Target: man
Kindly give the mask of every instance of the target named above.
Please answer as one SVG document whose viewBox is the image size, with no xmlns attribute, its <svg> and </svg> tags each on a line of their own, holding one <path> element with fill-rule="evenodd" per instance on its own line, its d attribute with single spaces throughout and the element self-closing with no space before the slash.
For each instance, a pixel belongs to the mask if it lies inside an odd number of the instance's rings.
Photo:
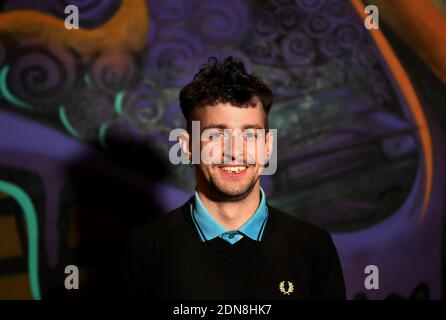
<svg viewBox="0 0 446 320">
<path fill-rule="evenodd" d="M 228 56 L 222 63 L 212 57 L 180 94 L 180 105 L 187 122 L 188 132 L 191 133 L 192 121 L 198 121 L 201 135 L 206 132 L 209 139 L 200 139 L 200 150 L 210 149 L 208 161 L 201 159 L 195 167 L 196 185 L 194 196 L 180 207 L 132 233 L 125 261 L 123 293 L 125 297 L 142 299 L 345 299 L 345 290 L 342 272 L 337 253 L 330 236 L 327 232 L 284 213 L 270 206 L 261 187 L 259 178 L 265 166 L 265 161 L 272 153 L 273 137 L 268 129 L 268 114 L 272 105 L 273 93 L 259 77 L 247 73 L 242 63 Z M 192 160 L 194 152 L 190 135 L 179 138 L 183 152 Z M 264 153 L 254 152 L 248 146 L 247 139 L 252 138 L 260 149 Z M 267 135 L 256 134 L 263 129 Z M 235 143 L 239 137 L 242 143 Z"/>
</svg>

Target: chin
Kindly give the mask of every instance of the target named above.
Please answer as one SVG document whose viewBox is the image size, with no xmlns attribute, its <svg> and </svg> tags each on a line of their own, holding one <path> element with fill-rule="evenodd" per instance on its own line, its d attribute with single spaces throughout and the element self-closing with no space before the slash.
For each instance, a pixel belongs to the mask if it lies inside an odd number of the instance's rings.
<svg viewBox="0 0 446 320">
<path fill-rule="evenodd" d="M 243 188 L 237 187 L 239 188 L 223 187 L 219 187 L 217 184 L 215 187 L 221 195 L 230 198 L 234 198 L 234 200 L 238 200 L 243 198 L 247 196 L 253 188 L 253 186 L 247 186 Z"/>
</svg>

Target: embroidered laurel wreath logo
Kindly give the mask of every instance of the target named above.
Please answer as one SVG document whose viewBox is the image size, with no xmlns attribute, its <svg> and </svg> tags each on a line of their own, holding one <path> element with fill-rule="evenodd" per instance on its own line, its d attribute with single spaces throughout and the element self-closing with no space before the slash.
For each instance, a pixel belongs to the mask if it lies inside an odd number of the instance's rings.
<svg viewBox="0 0 446 320">
<path fill-rule="evenodd" d="M 281 292 L 285 295 L 290 295 L 294 290 L 294 286 L 292 282 L 288 281 L 288 290 L 285 290 L 285 281 L 281 281 L 279 285 L 280 292 Z"/>
</svg>

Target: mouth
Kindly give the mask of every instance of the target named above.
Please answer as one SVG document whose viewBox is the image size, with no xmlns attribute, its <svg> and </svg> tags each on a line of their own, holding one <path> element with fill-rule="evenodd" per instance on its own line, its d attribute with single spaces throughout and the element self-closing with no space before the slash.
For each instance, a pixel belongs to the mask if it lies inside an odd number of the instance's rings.
<svg viewBox="0 0 446 320">
<path fill-rule="evenodd" d="M 248 166 L 244 165 L 225 165 L 221 166 L 218 166 L 218 168 L 225 176 L 233 178 L 238 177 L 236 178 L 243 176 L 246 172 L 248 170 Z"/>
</svg>

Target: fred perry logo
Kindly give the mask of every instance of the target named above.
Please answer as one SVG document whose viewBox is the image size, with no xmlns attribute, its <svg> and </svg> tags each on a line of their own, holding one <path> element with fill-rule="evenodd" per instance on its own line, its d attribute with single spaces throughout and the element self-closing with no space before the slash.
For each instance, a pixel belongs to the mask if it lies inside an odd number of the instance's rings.
<svg viewBox="0 0 446 320">
<path fill-rule="evenodd" d="M 280 292 L 281 292 L 285 295 L 290 295 L 294 290 L 294 286 L 292 282 L 291 281 L 287 281 L 288 285 L 288 289 L 286 291 L 285 286 L 285 281 L 281 281 L 283 282 L 280 282 L 279 287 Z"/>
</svg>

